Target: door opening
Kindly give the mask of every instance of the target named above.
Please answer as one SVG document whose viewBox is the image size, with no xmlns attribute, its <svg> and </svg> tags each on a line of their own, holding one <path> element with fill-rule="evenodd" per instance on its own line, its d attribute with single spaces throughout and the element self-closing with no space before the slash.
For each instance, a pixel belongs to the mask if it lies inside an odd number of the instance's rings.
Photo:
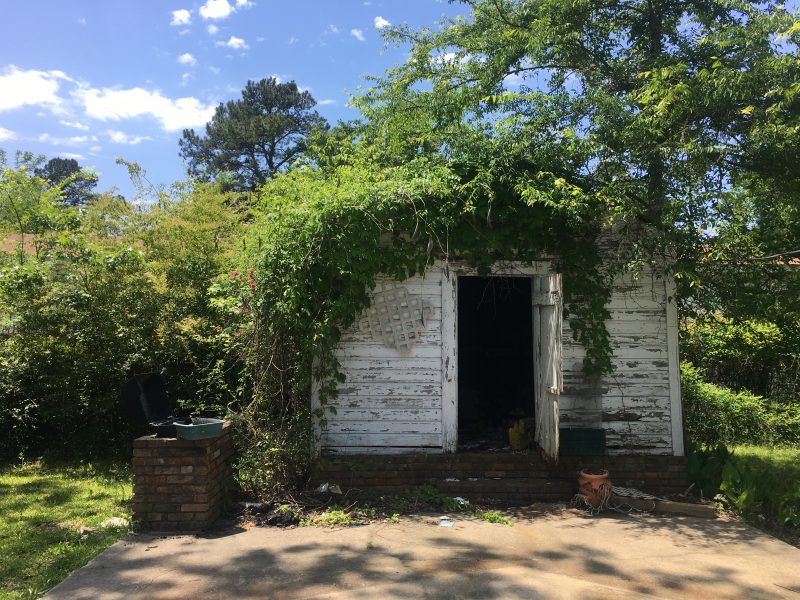
<svg viewBox="0 0 800 600">
<path fill-rule="evenodd" d="M 533 333 L 531 295 L 531 279 L 524 277 L 483 277 L 461 276 L 458 280 L 458 449 L 463 450 L 482 450 L 501 449 L 509 446 L 508 430 L 517 420 L 534 417 Z"/>
</svg>

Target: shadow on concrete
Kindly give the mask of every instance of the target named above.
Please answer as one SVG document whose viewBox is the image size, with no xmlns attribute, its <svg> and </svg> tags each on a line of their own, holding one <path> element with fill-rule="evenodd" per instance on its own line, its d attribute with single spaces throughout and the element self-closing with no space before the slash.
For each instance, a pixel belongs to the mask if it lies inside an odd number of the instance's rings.
<svg viewBox="0 0 800 600">
<path fill-rule="evenodd" d="M 725 591 L 735 590 L 734 596 L 753 598 L 775 597 L 768 587 L 755 586 L 742 579 L 738 570 L 719 565 L 687 576 L 674 568 L 674 562 L 663 565 L 621 561 L 615 548 L 581 543 L 581 529 L 592 527 L 591 519 L 563 525 L 575 528 L 574 542 L 543 549 L 500 546 L 493 542 L 458 539 L 430 524 L 428 529 L 411 530 L 412 540 L 382 539 L 380 528 L 373 528 L 371 537 L 357 539 L 347 530 L 262 530 L 260 547 L 249 547 L 245 542 L 254 532 L 229 532 L 221 536 L 172 538 L 134 537 L 123 541 L 57 588 L 56 598 L 146 598 L 229 597 L 309 598 L 339 593 L 348 598 L 418 598 L 511 597 L 564 598 L 565 588 L 542 589 L 541 575 L 554 574 L 596 586 L 600 590 L 676 596 L 693 595 L 698 589 L 717 590 L 717 597 L 729 595 Z M 745 542 L 753 539 L 751 533 L 731 523 L 720 524 L 692 520 L 677 524 L 682 534 L 696 541 L 704 536 L 736 538 Z M 659 524 L 619 516 L 625 534 L 646 535 Z M 299 535 L 303 542 L 276 544 L 269 540 L 286 542 Z M 161 543 L 169 546 L 167 553 L 157 551 Z M 506 536 L 510 533 L 501 529 L 491 529 Z"/>
</svg>

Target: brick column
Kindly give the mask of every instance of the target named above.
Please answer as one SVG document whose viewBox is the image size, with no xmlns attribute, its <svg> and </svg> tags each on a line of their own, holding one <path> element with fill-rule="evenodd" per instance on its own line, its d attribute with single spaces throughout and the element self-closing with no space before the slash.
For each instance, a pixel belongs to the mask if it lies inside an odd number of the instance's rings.
<svg viewBox="0 0 800 600">
<path fill-rule="evenodd" d="M 146 529 L 156 531 L 199 531 L 209 528 L 220 514 L 224 498 L 224 489 L 231 471 L 232 441 L 227 422 L 221 436 L 200 440 L 188 440 L 145 436 L 134 440 L 133 457 L 133 488 L 134 492 L 133 519 Z"/>
</svg>

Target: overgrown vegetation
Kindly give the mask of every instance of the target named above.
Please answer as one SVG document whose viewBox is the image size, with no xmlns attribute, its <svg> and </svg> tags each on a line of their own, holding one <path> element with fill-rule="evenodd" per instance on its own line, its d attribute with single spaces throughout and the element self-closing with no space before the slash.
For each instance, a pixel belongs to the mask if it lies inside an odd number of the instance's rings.
<svg viewBox="0 0 800 600">
<path fill-rule="evenodd" d="M 704 373 L 689 363 L 681 363 L 681 388 L 685 412 L 687 435 L 693 444 L 704 446 L 747 444 L 800 444 L 800 405 L 793 403 L 777 403 L 745 391 L 736 392 L 724 387 L 708 383 L 704 379 Z"/>
<path fill-rule="evenodd" d="M 550 256 L 564 277 L 565 311 L 572 331 L 585 348 L 587 373 L 608 372 L 611 349 L 605 324 L 611 281 L 618 274 L 647 267 L 678 280 L 682 310 L 688 317 L 721 314 L 776 324 L 784 341 L 790 335 L 800 277 L 787 266 L 787 245 L 797 241 L 798 75 L 798 17 L 776 3 L 681 2 L 567 3 L 544 0 L 476 0 L 463 3 L 470 16 L 442 23 L 439 29 L 384 28 L 388 42 L 409 45 L 409 57 L 354 100 L 364 120 L 313 131 L 312 98 L 269 80 L 248 86 L 243 100 L 220 107 L 205 139 L 186 131 L 182 148 L 193 172 L 218 183 L 180 185 L 168 190 L 138 189 L 139 205 L 112 195 L 93 195 L 80 210 L 66 202 L 66 186 L 43 180 L 24 162 L 2 169 L 0 227 L 7 238 L 0 260 L 0 455 L 7 460 L 66 445 L 86 452 L 129 437 L 116 398 L 124 379 L 138 372 L 162 370 L 182 413 L 225 412 L 234 420 L 238 449 L 236 472 L 240 488 L 269 499 L 302 484 L 313 452 L 313 423 L 326 418 L 340 375 L 334 350 L 342 332 L 362 312 L 379 275 L 401 280 L 422 271 L 434 260 L 465 260 L 483 272 L 496 261 L 532 262 Z M 789 440 L 794 416 L 772 421 L 772 406 L 744 392 L 718 392 L 689 377 L 692 428 L 711 442 L 767 435 Z M 285 97 L 310 120 L 288 147 L 246 159 L 281 126 L 261 120 L 257 108 Z M 263 127 L 257 135 L 229 139 L 224 124 L 234 116 Z M 310 403 L 314 378 L 323 409 L 312 415 Z M 765 383 L 773 394 L 781 367 L 770 367 Z M 710 410 L 725 416 L 719 428 L 708 427 Z M 126 162 L 135 181 L 147 183 L 141 168 Z M 714 372 L 734 372 L 735 361 L 725 359 Z M 774 331 L 759 324 L 758 334 L 774 340 Z M 763 375 L 761 366 L 748 365 L 754 381 Z M 697 355 L 710 353 L 698 333 Z M 228 185 L 254 194 L 225 194 Z M 770 360 L 767 341 L 758 360 Z"/>
<path fill-rule="evenodd" d="M 131 485 L 128 471 L 123 468 L 93 466 L 67 467 L 61 465 L 47 466 L 37 463 L 27 463 L 17 467 L 0 470 L 0 593 L 0 598 L 7 600 L 38 597 L 76 568 L 81 567 L 124 534 L 128 527 L 99 527 L 105 520 L 115 516 L 130 520 Z"/>
<path fill-rule="evenodd" d="M 720 446 L 705 448 L 694 448 L 690 456 L 690 477 L 706 498 L 716 498 L 724 507 L 734 511 L 749 522 L 778 535 L 796 545 L 800 545 L 800 449 L 769 446 L 736 446 L 731 449 Z"/>
</svg>

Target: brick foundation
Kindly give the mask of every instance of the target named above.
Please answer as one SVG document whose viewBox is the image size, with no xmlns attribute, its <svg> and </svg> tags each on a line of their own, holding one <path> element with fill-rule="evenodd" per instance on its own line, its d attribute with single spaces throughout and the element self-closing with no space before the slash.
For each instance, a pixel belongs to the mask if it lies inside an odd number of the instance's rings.
<svg viewBox="0 0 800 600">
<path fill-rule="evenodd" d="M 222 509 L 225 488 L 231 472 L 232 440 L 226 423 L 221 436 L 202 440 L 188 440 L 150 436 L 140 437 L 134 441 L 133 458 L 133 486 L 134 492 L 133 519 L 149 530 L 160 531 L 198 531 L 206 529 L 217 519 Z"/>
<path fill-rule="evenodd" d="M 492 499 L 510 503 L 530 501 L 561 501 L 570 499 L 577 490 L 577 474 L 581 468 L 605 468 L 609 470 L 612 482 L 616 485 L 632 487 L 658 495 L 674 494 L 685 491 L 689 487 L 686 457 L 655 456 L 562 457 L 557 465 L 550 465 L 536 455 L 517 453 L 459 453 L 455 454 L 417 454 L 382 456 L 366 455 L 319 459 L 316 465 L 313 480 L 314 486 L 324 482 L 337 483 L 344 488 L 391 492 L 407 491 L 426 484 L 434 486 L 444 493 L 474 499 Z"/>
</svg>

